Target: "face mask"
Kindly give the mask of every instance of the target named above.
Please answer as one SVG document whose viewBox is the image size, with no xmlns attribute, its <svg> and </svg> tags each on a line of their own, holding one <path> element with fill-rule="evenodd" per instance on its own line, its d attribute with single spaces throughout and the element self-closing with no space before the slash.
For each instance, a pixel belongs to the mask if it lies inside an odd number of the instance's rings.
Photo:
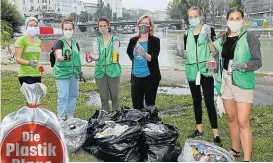
<svg viewBox="0 0 273 163">
<path fill-rule="evenodd" d="M 99 32 L 103 35 L 108 33 L 108 29 L 99 29 Z"/>
<path fill-rule="evenodd" d="M 71 39 L 71 38 L 73 34 L 73 30 L 64 30 L 63 33 L 64 33 L 64 37 L 67 39 Z"/>
<path fill-rule="evenodd" d="M 26 34 L 31 36 L 34 37 L 34 36 L 38 35 L 38 27 L 30 27 L 28 26 L 26 30 Z"/>
<path fill-rule="evenodd" d="M 194 27 L 200 24 L 200 18 L 192 18 L 194 19 L 189 19 L 189 24 Z"/>
<path fill-rule="evenodd" d="M 229 20 L 227 23 L 227 25 L 231 31 L 232 32 L 236 32 L 240 31 L 243 26 L 243 20 L 237 21 L 233 21 Z"/>
<path fill-rule="evenodd" d="M 145 34 L 149 32 L 150 28 L 150 26 L 148 25 L 144 25 L 146 24 L 140 26 L 140 30 L 141 34 Z"/>
</svg>

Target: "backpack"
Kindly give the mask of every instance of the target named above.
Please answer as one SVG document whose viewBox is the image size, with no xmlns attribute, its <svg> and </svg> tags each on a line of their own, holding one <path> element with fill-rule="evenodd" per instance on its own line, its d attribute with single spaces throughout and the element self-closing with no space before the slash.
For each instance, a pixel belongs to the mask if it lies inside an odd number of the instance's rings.
<svg viewBox="0 0 273 163">
<path fill-rule="evenodd" d="M 52 69 L 54 67 L 56 60 L 55 53 L 54 44 L 52 48 L 51 47 L 50 58 L 49 60 L 51 64 Z"/>
</svg>

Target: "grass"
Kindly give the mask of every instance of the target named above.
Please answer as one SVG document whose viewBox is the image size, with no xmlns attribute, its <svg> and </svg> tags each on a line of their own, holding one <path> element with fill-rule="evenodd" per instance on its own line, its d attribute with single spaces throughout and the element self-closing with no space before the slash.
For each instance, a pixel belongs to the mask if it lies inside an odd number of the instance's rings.
<svg viewBox="0 0 273 163">
<path fill-rule="evenodd" d="M 180 134 L 179 141 L 182 146 L 187 137 L 194 129 L 194 115 L 192 107 L 192 100 L 190 96 L 179 96 L 163 94 L 159 94 L 157 97 L 157 105 L 160 111 L 160 115 L 164 122 L 176 126 L 180 129 Z M 272 149 L 273 151 L 273 125 L 272 121 L 273 109 L 272 107 L 265 107 L 261 108 L 253 107 L 251 114 L 251 124 L 254 136 L 253 153 L 252 161 L 269 162 L 273 160 Z M 16 73 L 8 71 L 2 71 L 1 89 L 2 93 L 1 104 L 1 119 L 3 119 L 8 113 L 15 112 L 25 104 L 25 99 L 20 91 L 18 79 Z M 87 106 L 86 101 L 89 99 L 85 93 L 97 91 L 97 88 L 95 84 L 87 83 L 80 83 L 80 94 L 77 105 L 75 116 L 87 120 L 94 114 L 95 110 L 101 108 Z M 47 87 L 47 92 L 46 96 L 41 102 L 49 105 L 44 108 L 56 113 L 56 99 L 57 101 L 55 82 L 51 75 L 44 75 L 42 81 Z M 120 90 L 120 101 L 121 105 L 132 107 L 130 91 L 130 83 L 127 81 L 121 83 Z M 228 133 L 228 125 L 226 117 L 224 116 L 218 119 L 219 126 L 225 149 L 230 149 L 231 143 Z M 76 153 L 70 154 L 70 162 L 91 162 L 98 161 L 94 157 L 82 151 Z M 206 108 L 204 109 L 203 120 L 203 124 L 205 128 L 205 139 L 212 141 L 212 134 L 207 116 Z M 243 161 L 241 157 L 236 161 Z M 169 85 L 164 83 L 161 85 Z"/>
</svg>

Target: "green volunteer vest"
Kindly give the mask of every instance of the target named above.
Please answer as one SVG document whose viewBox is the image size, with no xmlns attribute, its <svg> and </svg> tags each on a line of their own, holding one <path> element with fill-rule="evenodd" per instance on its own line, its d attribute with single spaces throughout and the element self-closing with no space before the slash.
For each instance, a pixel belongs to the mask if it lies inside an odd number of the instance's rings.
<svg viewBox="0 0 273 163">
<path fill-rule="evenodd" d="M 78 50 L 75 40 L 72 40 L 72 50 L 71 48 L 66 41 L 63 37 L 59 39 L 62 41 L 63 41 L 63 45 L 62 54 L 63 57 L 66 53 L 69 59 L 66 61 L 59 62 L 57 59 L 53 69 L 53 74 L 55 79 L 67 79 L 73 76 L 73 75 L 77 78 L 81 77 L 80 76 L 81 68 L 81 64 L 80 53 Z"/>
<path fill-rule="evenodd" d="M 187 54 L 186 61 L 186 71 L 185 69 L 186 76 L 188 81 L 195 81 L 198 71 L 203 75 L 207 77 L 209 76 L 208 71 L 206 67 L 206 63 L 210 56 L 210 50 L 208 44 L 208 42 L 204 33 L 200 33 L 196 44 L 194 37 L 193 30 L 191 29 L 187 31 L 186 31 L 185 35 L 187 36 L 186 49 Z"/>
<path fill-rule="evenodd" d="M 240 69 L 242 70 L 233 71 L 232 74 L 232 83 L 242 89 L 249 90 L 254 90 L 255 88 L 256 82 L 255 75 L 254 71 L 250 71 L 248 72 L 244 69 Z M 251 54 L 249 46 L 247 40 L 247 31 L 243 28 L 240 33 L 240 38 L 237 43 L 235 47 L 234 56 L 234 61 L 247 63 L 248 62 L 249 62 L 251 58 Z M 219 54 L 219 60 L 218 62 L 219 68 L 215 84 L 215 87 L 219 95 L 221 95 L 222 75 L 223 68 L 222 55 L 221 57 L 223 45 L 222 44 L 222 39 L 217 39 L 214 43 L 215 48 L 218 50 Z"/>
<path fill-rule="evenodd" d="M 116 77 L 120 77 L 121 75 L 121 67 L 119 62 L 117 63 L 112 63 L 112 57 L 114 49 L 113 46 L 113 41 L 119 40 L 118 39 L 118 38 L 114 36 L 112 36 L 111 35 L 110 40 L 106 48 L 104 46 L 103 36 L 101 36 L 97 38 L 97 39 L 99 47 L 99 59 L 96 61 L 95 66 L 95 78 L 100 79 L 106 74 L 110 77 L 114 78 Z"/>
</svg>

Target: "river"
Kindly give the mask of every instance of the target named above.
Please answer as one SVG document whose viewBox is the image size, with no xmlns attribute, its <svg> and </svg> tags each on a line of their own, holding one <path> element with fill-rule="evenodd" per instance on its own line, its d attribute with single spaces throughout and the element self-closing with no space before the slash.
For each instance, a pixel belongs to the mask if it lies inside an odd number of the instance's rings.
<svg viewBox="0 0 273 163">
<path fill-rule="evenodd" d="M 169 33 L 170 34 L 164 36 L 162 32 L 158 32 L 154 34 L 156 35 L 155 36 L 159 37 L 161 42 L 161 49 L 159 57 L 159 61 L 160 67 L 166 67 L 183 68 L 185 61 L 184 59 L 180 57 L 175 55 L 175 51 L 177 40 L 177 34 L 173 34 Z M 258 71 L 265 72 L 273 72 L 273 40 L 271 39 L 272 40 L 260 39 L 261 43 L 263 67 Z M 132 35 L 126 34 L 118 34 L 120 35 L 116 35 L 120 38 L 121 41 L 120 60 L 121 65 L 131 65 L 129 58 L 126 53 L 126 49 L 129 42 L 129 39 L 135 35 L 133 33 Z M 92 47 L 91 46 L 94 37 L 83 37 L 81 38 L 77 38 L 77 40 L 80 46 L 82 59 L 83 63 L 87 63 L 85 61 L 85 52 L 91 51 Z M 41 61 L 49 61 L 49 53 L 52 46 L 53 46 L 54 40 L 43 40 Z"/>
</svg>

